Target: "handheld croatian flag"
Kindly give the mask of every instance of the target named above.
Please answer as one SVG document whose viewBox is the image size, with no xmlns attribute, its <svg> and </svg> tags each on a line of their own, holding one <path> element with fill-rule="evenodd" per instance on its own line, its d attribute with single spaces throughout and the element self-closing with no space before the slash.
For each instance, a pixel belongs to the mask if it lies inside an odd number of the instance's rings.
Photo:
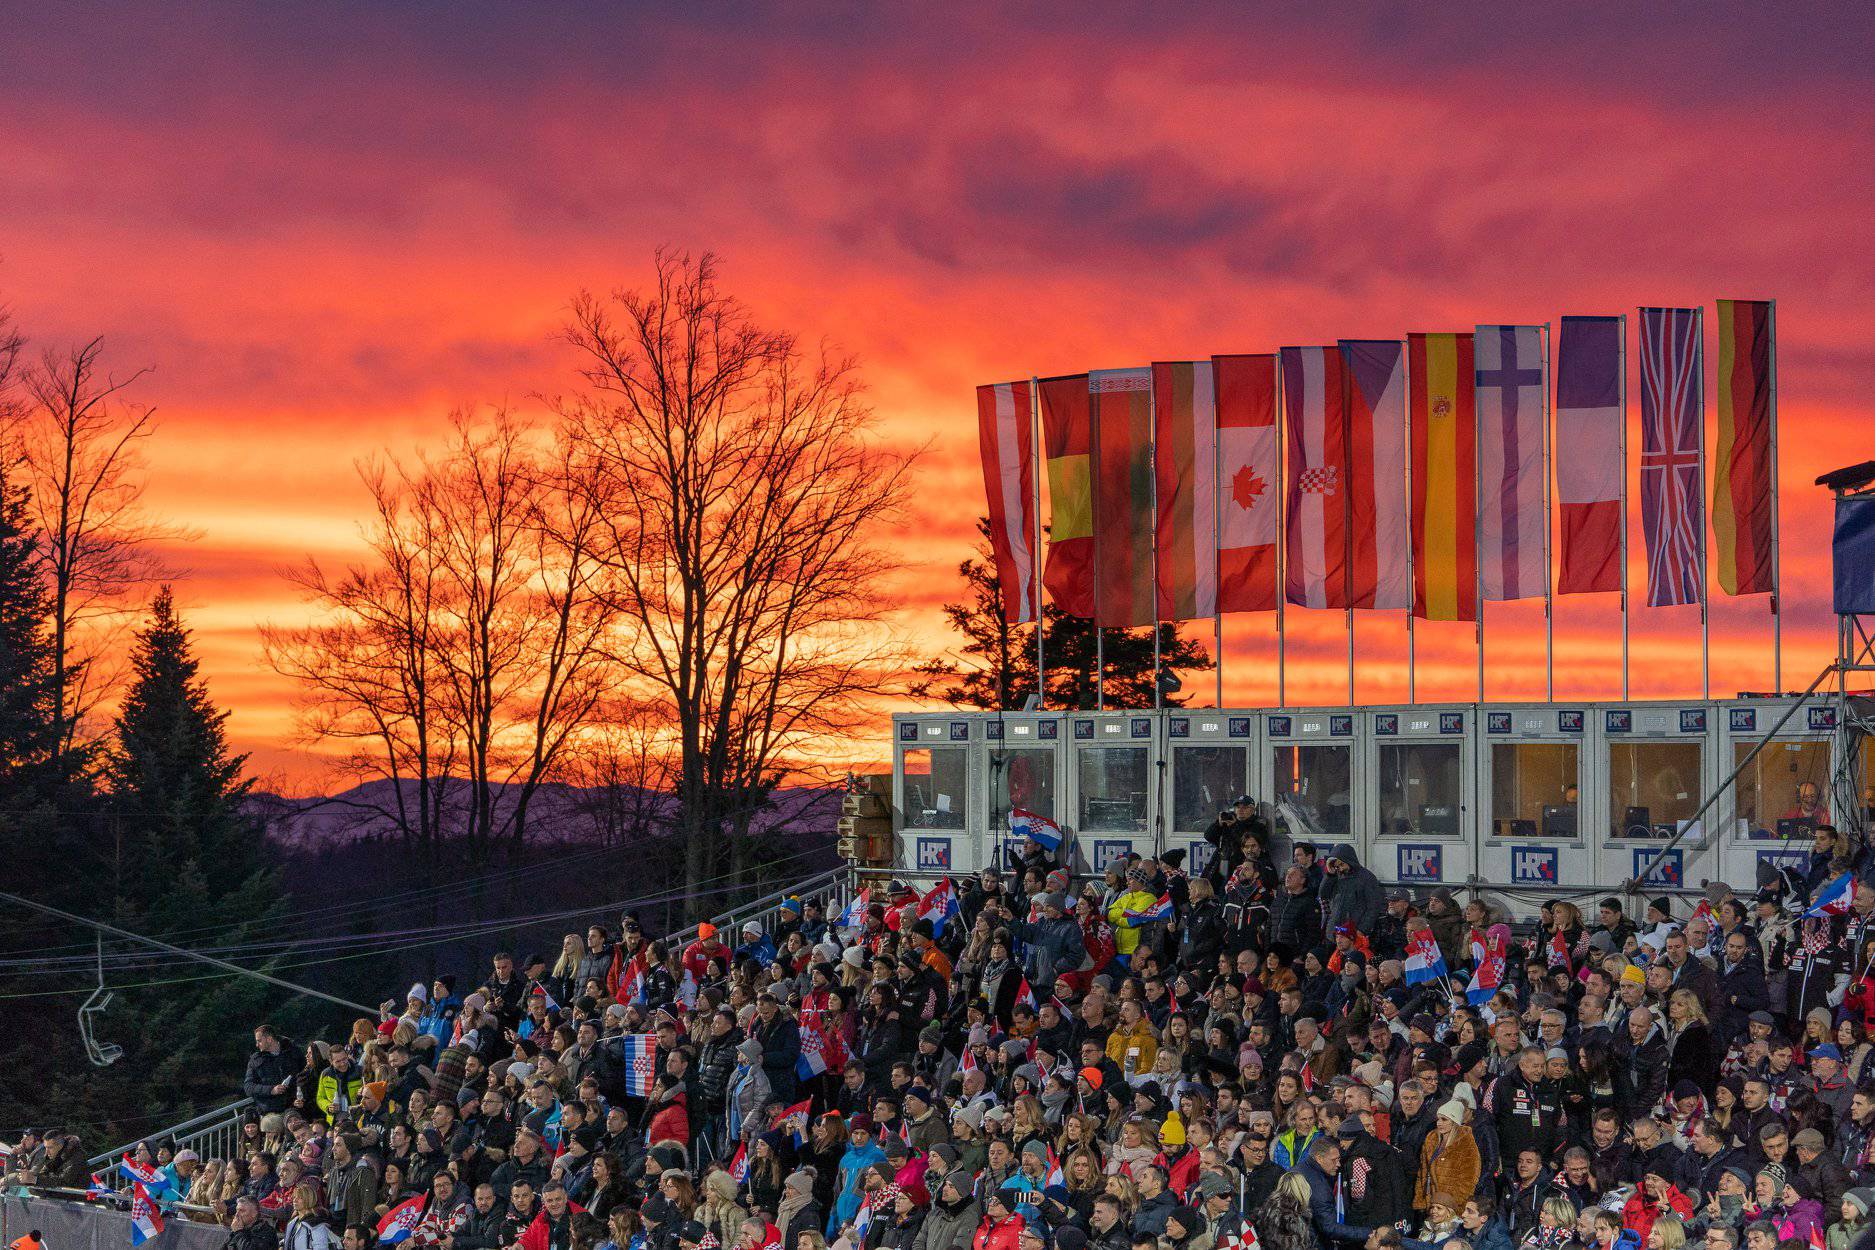
<svg viewBox="0 0 1875 1250">
<path fill-rule="evenodd" d="M 1474 933 L 1474 970 L 1466 991 L 1467 1000 L 1475 1006 L 1487 1003 L 1501 987 L 1505 978 L 1508 936 L 1500 937 L 1498 931 L 1506 926 L 1492 926 L 1491 934 L 1480 942 Z"/>
<path fill-rule="evenodd" d="M 655 1035 L 627 1035 L 620 1039 L 623 1065 L 625 1093 L 629 1096 L 647 1097 L 651 1093 L 658 1066 L 658 1045 Z"/>
<path fill-rule="evenodd" d="M 1025 975 L 1020 982 L 1015 999 L 1015 1005 L 1025 1006 L 1032 1010 L 1036 1008 L 1036 1000 L 1031 987 Z"/>
<path fill-rule="evenodd" d="M 141 1182 L 133 1183 L 133 1194 L 130 1212 L 132 1245 L 139 1245 L 162 1234 L 164 1227 L 164 1221 L 151 1194 Z"/>
<path fill-rule="evenodd" d="M 153 1166 L 139 1163 L 132 1159 L 128 1153 L 120 1159 L 119 1172 L 132 1181 L 146 1187 L 153 1193 L 160 1193 L 170 1188 L 170 1183 L 166 1174 Z"/>
<path fill-rule="evenodd" d="M 806 1124 L 811 1111 L 811 1099 L 803 1100 L 784 1109 L 777 1116 L 775 1122 L 777 1127 L 793 1122 L 792 1136 L 797 1147 L 806 1140 Z"/>
<path fill-rule="evenodd" d="M 398 1244 L 408 1239 L 422 1219 L 425 1196 L 421 1195 L 409 1199 L 389 1210 L 377 1226 L 378 1240 L 381 1244 Z"/>
<path fill-rule="evenodd" d="M 1059 848 L 1063 839 L 1063 832 L 1058 824 L 1048 818 L 1020 808 L 1012 808 L 1009 818 L 1011 835 L 1032 840 L 1045 849 L 1052 852 Z"/>
<path fill-rule="evenodd" d="M 1173 913 L 1173 906 L 1169 893 L 1164 894 L 1151 906 L 1141 911 L 1127 910 L 1123 912 L 1122 917 L 1129 927 L 1139 927 L 1156 921 L 1169 920 Z"/>
<path fill-rule="evenodd" d="M 860 890 L 842 911 L 837 922 L 838 927 L 847 930 L 858 930 L 864 928 L 870 896 L 870 888 Z"/>
<path fill-rule="evenodd" d="M 115 1196 L 114 1191 L 94 1172 L 90 1177 L 90 1182 L 85 1195 L 87 1200 L 93 1200 Z"/>
<path fill-rule="evenodd" d="M 1552 936 L 1546 956 L 1548 968 L 1560 967 L 1567 970 L 1571 967 L 1570 951 L 1563 933 L 1559 931 Z"/>
<path fill-rule="evenodd" d="M 1447 969 L 1433 932 L 1430 928 L 1421 928 L 1409 936 L 1404 965 L 1404 978 L 1407 985 L 1419 984 L 1444 978 L 1447 974 Z"/>
<path fill-rule="evenodd" d="M 728 1165 L 728 1173 L 738 1185 L 746 1182 L 749 1172 L 748 1162 L 746 1156 L 746 1143 L 739 1143 L 736 1150 Z"/>
<path fill-rule="evenodd" d="M 1852 874 L 1845 872 L 1826 884 L 1818 891 L 1812 904 L 1803 914 L 1807 917 L 1842 915 L 1849 912 L 1853 896 Z"/>
<path fill-rule="evenodd" d="M 927 919 L 931 922 L 934 936 L 941 936 L 948 921 L 959 914 L 960 908 L 949 878 L 941 878 L 936 886 L 925 894 L 918 904 L 917 911 L 919 919 Z"/>
</svg>

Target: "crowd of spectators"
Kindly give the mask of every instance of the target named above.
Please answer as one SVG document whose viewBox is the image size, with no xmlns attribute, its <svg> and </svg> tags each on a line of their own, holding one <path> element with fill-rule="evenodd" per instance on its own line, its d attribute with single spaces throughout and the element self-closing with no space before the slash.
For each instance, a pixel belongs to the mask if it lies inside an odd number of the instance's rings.
<svg viewBox="0 0 1875 1250">
<path fill-rule="evenodd" d="M 1634 917 L 1617 898 L 1547 904 L 1519 938 L 1487 899 L 1383 889 L 1352 847 L 1299 845 L 1277 866 L 1257 807 L 1245 798 L 1206 833 L 1216 853 L 1204 873 L 1186 874 L 1182 852 L 1125 861 L 1079 885 L 1035 842 L 1011 850 L 1007 866 L 921 892 L 895 880 L 834 917 L 813 900 L 789 900 L 773 922 L 666 944 L 631 915 L 568 937 L 554 955 L 496 956 L 486 974 L 417 985 L 338 1041 L 294 1045 L 261 1024 L 242 1088 L 254 1103 L 238 1152 L 210 1161 L 151 1142 L 138 1161 L 163 1171 L 176 1207 L 227 1224 L 231 1250 L 362 1250 L 384 1238 L 451 1250 L 1241 1250 L 1366 1247 L 1708 1250 L 1846 1250 L 1862 1238 L 1875 1202 L 1875 980 L 1875 889 L 1855 838 L 1819 828 L 1811 865 L 1741 895 L 1714 884 L 1701 899 L 1654 898 Z M 12 1152 L 7 1183 L 83 1186 L 75 1141 L 32 1134 Z"/>
</svg>

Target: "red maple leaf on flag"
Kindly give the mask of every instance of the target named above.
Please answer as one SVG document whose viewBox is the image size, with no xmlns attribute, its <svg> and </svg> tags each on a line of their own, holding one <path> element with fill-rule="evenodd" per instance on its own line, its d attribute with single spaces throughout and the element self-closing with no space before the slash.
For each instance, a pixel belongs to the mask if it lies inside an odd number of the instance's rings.
<svg viewBox="0 0 1875 1250">
<path fill-rule="evenodd" d="M 1252 510 L 1261 497 L 1267 493 L 1268 485 L 1252 466 L 1245 465 L 1233 476 L 1231 492 L 1233 500 L 1247 511 Z"/>
</svg>

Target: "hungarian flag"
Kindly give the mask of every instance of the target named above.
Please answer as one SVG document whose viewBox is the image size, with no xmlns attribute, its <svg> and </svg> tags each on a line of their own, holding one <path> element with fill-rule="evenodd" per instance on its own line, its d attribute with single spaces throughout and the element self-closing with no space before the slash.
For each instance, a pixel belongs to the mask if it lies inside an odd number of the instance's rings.
<svg viewBox="0 0 1875 1250">
<path fill-rule="evenodd" d="M 1156 496 L 1156 584 L 1158 620 L 1177 621 L 1212 616 L 1217 610 L 1218 570 L 1218 416 L 1214 366 L 1210 360 L 1153 363 L 1152 378 Z"/>
<path fill-rule="evenodd" d="M 1718 356 L 1717 437 L 1714 454 L 1713 527 L 1718 582 L 1726 594 L 1737 595 L 1769 593 L 1774 589 L 1773 519 L 1778 489 L 1771 470 L 1774 437 L 1771 389 L 1775 350 L 1772 305 L 1767 301 L 1718 300 L 1717 305 Z"/>
<path fill-rule="evenodd" d="M 1509 600 L 1543 596 L 1547 590 L 1546 527 L 1545 399 L 1547 392 L 1547 366 L 1541 326 L 1479 325 L 1474 336 L 1477 445 L 1481 490 L 1478 502 L 1479 559 L 1485 600 Z"/>
<path fill-rule="evenodd" d="M 1640 309 L 1641 442 L 1640 497 L 1643 527 L 1648 549 L 1648 606 L 1699 604 L 1704 602 L 1705 520 L 1703 513 L 1703 329 L 1699 309 L 1647 307 Z"/>
<path fill-rule="evenodd" d="M 1279 469 L 1277 451 L 1275 356 L 1265 354 L 1212 357 L 1218 430 L 1217 479 L 1218 510 L 1217 605 L 1220 612 L 1271 611 L 1277 606 L 1276 553 Z"/>
<path fill-rule="evenodd" d="M 1461 333 L 1409 334 L 1411 394 L 1409 408 L 1412 450 L 1412 530 L 1414 550 L 1414 615 L 1429 620 L 1476 620 L 1476 433 L 1473 335 Z"/>
<path fill-rule="evenodd" d="M 1346 502 L 1346 392 L 1341 351 L 1334 347 L 1283 347 L 1279 353 L 1287 446 L 1285 597 L 1289 603 L 1316 608 L 1347 607 L 1348 512 Z"/>
<path fill-rule="evenodd" d="M 977 387 L 980 452 L 988 500 L 989 535 L 1002 594 L 1005 620 L 1012 625 L 1036 620 L 1035 531 L 1032 423 L 1033 408 L 1030 382 L 1021 381 Z"/>
<path fill-rule="evenodd" d="M 1623 392 L 1623 319 L 1612 316 L 1565 316 L 1561 320 L 1558 344 L 1554 456 L 1559 513 L 1560 547 L 1556 589 L 1559 594 L 1619 591 L 1622 587 L 1622 554 L 1625 396 Z"/>
<path fill-rule="evenodd" d="M 1152 512 L 1152 474 L 1151 371 L 1148 367 L 1089 372 L 1088 378 L 1093 409 L 1095 481 L 1095 558 L 1098 586 L 1097 613 L 1101 626 L 1121 628 L 1154 624 L 1155 612 L 1153 569 L 1155 529 Z"/>
<path fill-rule="evenodd" d="M 1086 373 L 1042 380 L 1040 384 L 1041 419 L 1048 464 L 1050 520 L 1043 580 L 1051 599 L 1066 614 L 1092 619 L 1094 612 L 1093 443 L 1091 397 Z"/>
<path fill-rule="evenodd" d="M 1359 609 L 1394 609 L 1408 606 L 1404 415 L 1406 397 L 1402 345 L 1398 340 L 1343 340 L 1340 345 L 1348 394 L 1346 405 L 1349 527 L 1348 606 Z"/>
</svg>

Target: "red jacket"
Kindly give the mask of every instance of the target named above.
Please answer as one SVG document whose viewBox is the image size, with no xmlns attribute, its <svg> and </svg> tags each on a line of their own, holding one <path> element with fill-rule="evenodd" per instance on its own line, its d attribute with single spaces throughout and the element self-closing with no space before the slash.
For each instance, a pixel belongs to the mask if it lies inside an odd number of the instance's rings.
<svg viewBox="0 0 1875 1250">
<path fill-rule="evenodd" d="M 651 1144 L 669 1140 L 688 1146 L 690 1138 L 685 1093 L 678 1089 L 671 1098 L 652 1115 L 646 1140 Z"/>
<path fill-rule="evenodd" d="M 1669 1208 L 1683 1220 L 1691 1218 L 1695 1210 L 1693 1201 L 1675 1187 L 1669 1185 L 1665 1209 L 1648 1197 L 1643 1184 L 1626 1203 L 1622 1212 L 1622 1227 L 1637 1232 L 1642 1246 L 1646 1245 L 1654 1223 Z"/>
<path fill-rule="evenodd" d="M 517 1242 L 522 1250 L 549 1250 L 551 1235 L 548 1216 L 543 1204 L 538 1208 L 536 1217 L 518 1237 Z M 568 1220 L 573 1214 L 585 1211 L 582 1206 L 568 1201 Z"/>
<path fill-rule="evenodd" d="M 973 1244 L 974 1250 L 1019 1250 L 1020 1235 L 1025 1226 L 1025 1221 L 1021 1215 L 1012 1215 L 996 1223 L 985 1216 L 975 1236 Z"/>
</svg>

